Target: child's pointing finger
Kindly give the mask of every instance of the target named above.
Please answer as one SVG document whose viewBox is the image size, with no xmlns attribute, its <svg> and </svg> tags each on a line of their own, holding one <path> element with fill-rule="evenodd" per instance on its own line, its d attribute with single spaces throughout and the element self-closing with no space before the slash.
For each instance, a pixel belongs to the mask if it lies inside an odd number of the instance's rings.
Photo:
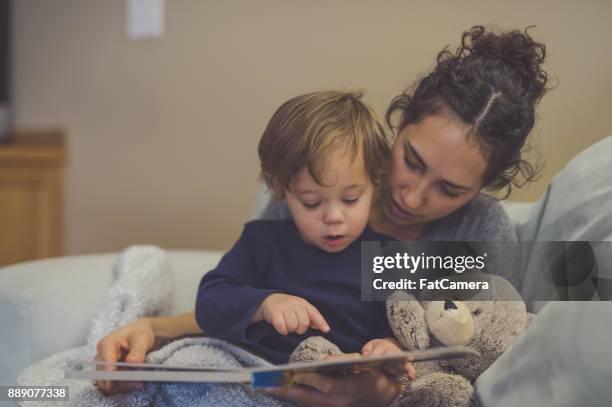
<svg viewBox="0 0 612 407">
<path fill-rule="evenodd" d="M 324 318 L 321 314 L 315 307 L 310 304 L 306 305 L 306 310 L 310 319 L 310 327 L 314 329 L 318 329 L 325 333 L 329 332 L 330 328 L 328 324 Z"/>
</svg>

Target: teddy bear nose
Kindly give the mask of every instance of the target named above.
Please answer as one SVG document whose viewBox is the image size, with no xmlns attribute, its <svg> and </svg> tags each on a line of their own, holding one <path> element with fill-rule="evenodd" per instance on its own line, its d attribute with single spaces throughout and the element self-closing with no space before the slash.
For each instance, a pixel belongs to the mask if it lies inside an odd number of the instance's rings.
<svg viewBox="0 0 612 407">
<path fill-rule="evenodd" d="M 453 309 L 457 309 L 457 307 L 452 301 L 448 300 L 447 299 L 444 303 L 444 309 L 446 310 Z"/>
</svg>

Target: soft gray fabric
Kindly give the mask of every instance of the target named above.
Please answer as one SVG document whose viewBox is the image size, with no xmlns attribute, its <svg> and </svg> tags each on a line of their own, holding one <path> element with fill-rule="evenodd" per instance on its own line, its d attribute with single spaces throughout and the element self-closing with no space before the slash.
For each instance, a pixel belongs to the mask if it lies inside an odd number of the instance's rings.
<svg viewBox="0 0 612 407">
<path fill-rule="evenodd" d="M 469 241 L 476 250 L 487 251 L 490 255 L 490 260 L 487 265 L 487 272 L 503 277 L 509 281 L 519 290 L 522 279 L 519 257 L 519 248 L 517 244 L 509 244 L 504 246 L 494 245 L 487 245 L 486 242 L 517 242 L 518 239 L 515 230 L 506 213 L 498 201 L 492 197 L 479 193 L 477 196 L 461 208 L 444 218 L 431 222 L 417 239 L 419 241 Z M 261 219 L 284 219 L 292 217 L 285 202 L 271 200 L 261 214 Z M 480 244 L 476 242 L 484 242 Z"/>
<path fill-rule="evenodd" d="M 146 383 L 145 389 L 109 397 L 104 396 L 97 390 L 92 382 L 63 379 L 63 373 L 71 360 L 93 360 L 96 351 L 90 347 L 82 347 L 64 351 L 45 359 L 26 369 L 20 378 L 20 385 L 60 386 L 69 385 L 69 401 L 64 405 L 71 406 L 102 406 L 106 407 L 117 406 L 232 406 L 289 406 L 293 405 L 255 391 L 248 386 L 237 384 L 193 383 Z M 148 354 L 146 358 L 147 362 L 174 365 L 198 365 L 215 367 L 264 366 L 270 364 L 245 350 L 224 341 L 211 338 L 187 338 L 172 342 L 159 350 Z M 25 406 L 54 406 L 58 403 L 49 401 L 21 403 Z"/>
<path fill-rule="evenodd" d="M 484 241 L 505 242 L 517 240 L 516 233 L 506 213 L 501 206 L 498 200 L 483 194 L 479 194 L 463 207 L 444 218 L 431 222 L 418 239 L 424 241 Z"/>
<path fill-rule="evenodd" d="M 483 405 L 499 407 L 530 406 L 557 406 L 561 407 L 588 406 L 610 406 L 612 399 L 612 359 L 610 355 L 610 345 L 612 338 L 612 304 L 608 302 L 551 302 L 545 306 L 535 318 L 527 331 L 511 349 L 504 354 L 486 371 L 480 376 L 476 383 L 477 392 Z"/>
<path fill-rule="evenodd" d="M 525 201 L 504 200 L 500 202 L 502 207 L 506 213 L 515 230 L 518 227 L 526 223 L 527 222 L 531 212 L 535 205 L 535 202 Z"/>
<path fill-rule="evenodd" d="M 70 386 L 68 406 L 113 406 L 126 405 L 133 406 L 198 405 L 223 406 L 244 405 L 249 406 L 270 405 L 275 406 L 288 405 L 270 397 L 256 392 L 245 386 L 233 384 L 204 384 L 148 383 L 143 390 L 111 397 L 104 397 L 90 381 L 64 380 L 64 372 L 70 360 L 93 360 L 98 340 L 110 331 L 139 317 L 159 315 L 170 307 L 172 288 L 172 281 L 165 252 L 156 247 L 146 246 L 134 246 L 123 252 L 113 270 L 115 280 L 92 319 L 92 326 L 85 345 L 63 351 L 44 359 L 25 369 L 18 379 L 20 385 L 56 386 L 65 385 Z M 199 337 L 175 341 L 158 350 L 147 355 L 147 361 L 153 363 L 182 364 L 197 364 L 215 366 L 253 366 L 270 365 L 266 361 L 224 341 Z M 58 405 L 54 402 L 24 402 L 23 405 L 35 406 Z"/>
<path fill-rule="evenodd" d="M 446 217 L 430 223 L 417 240 L 422 241 L 460 241 L 473 242 L 469 244 L 479 253 L 489 253 L 486 272 L 503 277 L 511 283 L 517 290 L 521 290 L 522 272 L 520 265 L 520 250 L 517 243 L 518 239 L 515 230 L 508 217 L 498 200 L 483 194 L 478 194 L 475 198 L 463 207 Z M 503 245 L 488 244 L 488 242 L 510 242 Z"/>
<path fill-rule="evenodd" d="M 585 248 L 593 251 L 587 254 L 594 257 L 595 269 L 581 271 L 584 277 L 595 277 L 600 287 L 612 284 L 612 242 L 612 213 L 612 135 L 604 139 L 580 153 L 555 177 L 532 212 L 528 222 L 518 228 L 518 233 L 521 240 L 528 241 L 595 241 L 589 245 L 567 244 L 568 249 Z M 526 271 L 523 284 L 523 293 L 526 298 L 549 297 L 549 293 L 555 294 L 555 288 L 548 276 L 552 255 L 565 255 L 565 253 L 552 253 L 548 245 L 538 244 L 527 258 L 523 266 Z M 576 293 L 593 291 L 593 281 L 589 278 L 580 278 L 581 284 L 573 286 L 571 290 Z M 576 270 L 567 270 L 566 273 L 575 274 Z M 537 309 L 540 304 L 533 304 Z"/>
<path fill-rule="evenodd" d="M 612 341 L 612 302 L 549 302 L 539 312 L 524 336 L 490 368 L 480 376 L 476 384 L 481 403 L 486 406 L 532 406 L 543 405 L 566 406 L 610 406 L 612 399 L 612 354 L 608 346 Z M 519 228 L 520 240 L 559 241 L 601 240 L 593 247 L 599 267 L 597 278 L 610 281 L 611 275 L 602 275 L 612 264 L 610 245 L 612 238 L 612 135 L 575 156 L 554 179 L 532 212 L 529 221 Z M 525 291 L 546 290 L 551 287 L 545 278 L 546 257 L 534 251 L 525 264 L 528 269 L 523 286 Z M 591 277 L 584 282 L 593 283 Z M 536 309 L 543 304 L 535 304 Z"/>
<path fill-rule="evenodd" d="M 275 199 L 270 195 L 269 200 L 267 204 L 259 216 L 259 219 L 269 220 L 273 220 L 288 219 L 292 217 L 290 212 L 288 206 L 285 201 L 279 201 Z"/>
<path fill-rule="evenodd" d="M 553 240 L 612 240 L 612 136 L 608 136 L 580 153 L 569 162 L 554 178 L 536 206 L 531 212 L 529 220 L 518 228 L 517 232 L 520 239 L 525 241 L 538 240 L 548 241 Z"/>
</svg>

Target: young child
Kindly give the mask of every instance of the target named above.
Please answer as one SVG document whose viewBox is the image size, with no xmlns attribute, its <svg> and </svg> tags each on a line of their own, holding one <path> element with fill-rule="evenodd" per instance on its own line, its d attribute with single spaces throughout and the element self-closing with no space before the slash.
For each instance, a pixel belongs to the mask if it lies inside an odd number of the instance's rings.
<svg viewBox="0 0 612 407">
<path fill-rule="evenodd" d="M 344 353 L 361 352 L 365 357 L 400 350 L 387 323 L 384 302 L 361 302 L 360 297 L 360 240 L 390 240 L 367 227 L 374 188 L 383 177 L 390 148 L 382 129 L 370 109 L 361 102 L 359 94 L 328 91 L 302 95 L 285 102 L 273 115 L 260 141 L 259 148 L 262 178 L 278 199 L 285 199 L 293 219 L 283 220 L 258 220 L 246 224 L 240 238 L 215 268 L 202 278 L 197 295 L 196 320 L 201 329 L 211 336 L 241 343 L 273 363 L 287 363 L 290 354 L 303 339 L 314 335 L 322 335 L 337 345 Z"/>
</svg>

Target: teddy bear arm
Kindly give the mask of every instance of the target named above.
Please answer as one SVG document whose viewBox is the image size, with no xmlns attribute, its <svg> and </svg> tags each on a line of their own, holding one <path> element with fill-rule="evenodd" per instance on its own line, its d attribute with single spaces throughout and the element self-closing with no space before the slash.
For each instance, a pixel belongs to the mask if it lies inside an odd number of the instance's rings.
<svg viewBox="0 0 612 407">
<path fill-rule="evenodd" d="M 397 292 L 392 295 L 387 302 L 387 317 L 391 328 L 397 340 L 408 350 L 421 349 L 425 349 L 429 347 L 430 343 L 430 335 L 426 320 L 424 307 L 411 295 L 403 292 Z"/>
<path fill-rule="evenodd" d="M 474 389 L 468 380 L 461 376 L 440 372 L 435 372 L 418 378 L 407 385 L 402 393 L 389 407 L 397 407 L 420 406 L 427 407 L 469 407 L 474 405 Z"/>
<path fill-rule="evenodd" d="M 319 361 L 330 355 L 339 355 L 343 353 L 337 346 L 325 338 L 318 336 L 312 336 L 302 341 L 290 355 L 290 362 L 310 362 Z"/>
</svg>

